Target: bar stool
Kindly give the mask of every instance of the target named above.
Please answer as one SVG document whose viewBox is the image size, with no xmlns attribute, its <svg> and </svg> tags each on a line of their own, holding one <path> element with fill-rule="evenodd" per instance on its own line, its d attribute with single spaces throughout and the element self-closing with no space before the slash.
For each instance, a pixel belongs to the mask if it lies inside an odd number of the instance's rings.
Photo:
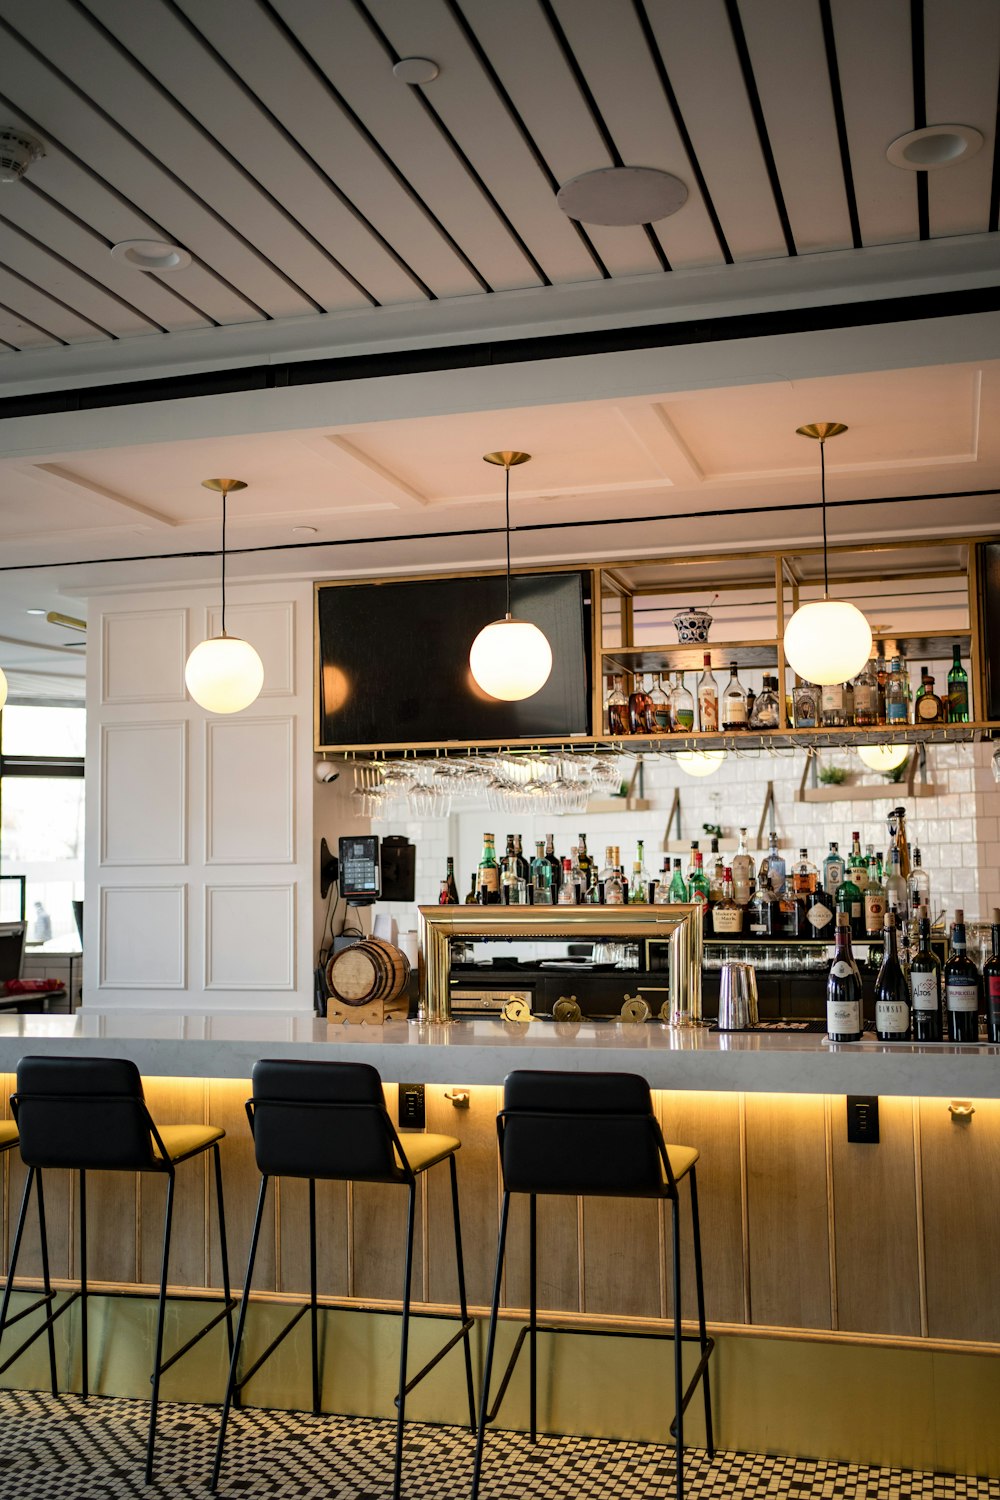
<svg viewBox="0 0 1000 1500">
<path fill-rule="evenodd" d="M 471 1430 L 477 1425 L 469 1334 L 473 1326 L 467 1306 L 455 1155 L 461 1141 L 448 1136 L 428 1133 L 399 1138 L 386 1109 L 377 1069 L 362 1063 L 261 1060 L 252 1069 L 253 1096 L 246 1104 L 261 1181 L 228 1384 L 223 1408 L 210 1489 L 217 1489 L 230 1408 L 241 1390 L 306 1312 L 311 1313 L 311 1341 L 313 1413 L 320 1415 L 315 1186 L 316 1180 L 359 1181 L 407 1186 L 408 1198 L 394 1469 L 392 1500 L 400 1496 L 406 1396 L 459 1341 L 463 1341 Z M 310 1296 L 240 1380 L 236 1378 L 268 1185 L 272 1176 L 306 1178 L 309 1184 Z M 461 1326 L 421 1370 L 406 1381 L 417 1177 L 445 1160 L 449 1163 Z"/>
<path fill-rule="evenodd" d="M 41 1249 L 43 1273 L 43 1295 L 7 1320 L 6 1326 L 11 1326 L 54 1300 L 55 1294 L 52 1290 L 50 1281 L 47 1242 L 44 1230 L 43 1211 L 40 1221 L 42 1230 L 41 1239 Z M 0 1124 L 0 1155 L 6 1156 L 18 1146 L 18 1129 L 14 1120 L 2 1120 Z M 57 1380 L 55 1356 L 54 1333 L 50 1322 L 47 1330 L 51 1388 L 53 1394 L 57 1394 Z M 4 1373 L 16 1358 L 17 1353 L 0 1366 L 0 1374 Z M 7 1283 L 13 1291 L 13 1271 L 11 1271 Z"/>
<path fill-rule="evenodd" d="M 11 1099 L 22 1158 L 28 1170 L 0 1314 L 0 1339 L 11 1322 L 7 1314 L 32 1188 L 36 1186 L 45 1293 L 50 1296 L 42 1170 L 62 1167 L 79 1173 L 79 1286 L 10 1357 L 0 1369 L 5 1371 L 44 1331 L 48 1331 L 53 1394 L 57 1391 L 52 1326 L 77 1300 L 81 1305 L 82 1396 L 89 1395 L 86 1173 L 92 1170 L 155 1173 L 167 1176 L 160 1279 L 145 1480 L 151 1483 L 161 1375 L 225 1318 L 229 1349 L 233 1347 L 232 1309 L 236 1306 L 230 1290 L 219 1141 L 226 1134 L 221 1128 L 199 1124 L 156 1127 L 146 1106 L 139 1071 L 131 1060 L 38 1056 L 22 1058 L 17 1067 L 17 1090 Z M 219 1225 L 219 1242 L 224 1290 L 223 1309 L 165 1361 L 162 1357 L 176 1166 L 209 1150 L 213 1151 Z"/>
<path fill-rule="evenodd" d="M 700 1381 L 703 1386 L 708 1454 L 715 1457 L 707 1364 L 715 1343 L 706 1333 L 699 1219 L 695 1166 L 699 1153 L 695 1148 L 665 1144 L 653 1111 L 649 1086 L 643 1078 L 630 1074 L 518 1070 L 506 1076 L 503 1108 L 497 1120 L 503 1191 L 495 1277 L 486 1352 L 471 1494 L 475 1500 L 479 1492 L 486 1425 L 496 1418 L 526 1337 L 529 1343 L 530 1397 L 530 1437 L 537 1442 L 536 1354 L 537 1316 L 536 1238 L 536 1195 L 631 1197 L 670 1201 L 672 1212 L 674 1384 L 675 1416 L 669 1430 L 675 1441 L 677 1500 L 683 1497 L 683 1415 Z M 529 1194 L 529 1322 L 519 1333 L 492 1409 L 489 1400 L 511 1193 Z M 686 1177 L 690 1183 L 698 1322 L 697 1335 L 683 1335 L 681 1318 L 679 1184 Z M 696 1339 L 700 1349 L 700 1360 L 686 1390 L 683 1385 L 682 1343 Z"/>
</svg>

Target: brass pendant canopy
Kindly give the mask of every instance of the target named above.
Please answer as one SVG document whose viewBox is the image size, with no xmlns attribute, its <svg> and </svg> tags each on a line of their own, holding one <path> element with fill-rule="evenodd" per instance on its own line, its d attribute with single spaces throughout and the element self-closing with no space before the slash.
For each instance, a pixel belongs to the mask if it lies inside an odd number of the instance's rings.
<svg viewBox="0 0 1000 1500">
<path fill-rule="evenodd" d="M 521 464 L 530 460 L 531 454 L 514 450 L 503 450 L 488 453 L 483 456 L 485 462 L 508 469 Z"/>
<path fill-rule="evenodd" d="M 216 492 L 220 492 L 224 495 L 247 488 L 247 482 L 238 479 L 226 478 L 211 478 L 202 481 L 202 486 Z"/>
<path fill-rule="evenodd" d="M 847 425 L 839 422 L 821 422 L 803 425 L 796 429 L 797 435 L 802 435 L 823 442 L 830 438 L 840 435 L 848 430 Z"/>
</svg>

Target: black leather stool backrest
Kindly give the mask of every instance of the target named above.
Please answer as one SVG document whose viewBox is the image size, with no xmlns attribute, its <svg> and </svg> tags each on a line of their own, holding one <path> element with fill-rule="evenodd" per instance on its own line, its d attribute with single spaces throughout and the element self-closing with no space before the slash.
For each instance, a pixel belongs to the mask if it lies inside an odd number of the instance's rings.
<svg viewBox="0 0 1000 1500">
<path fill-rule="evenodd" d="M 19 1132 L 20 1151 L 27 1166 L 39 1168 L 60 1167 L 85 1170 L 148 1170 L 156 1164 L 139 1070 L 133 1062 L 124 1059 L 30 1056 L 21 1059 L 17 1066 L 17 1091 L 12 1101 Z"/>
<path fill-rule="evenodd" d="M 508 1074 L 504 1087 L 504 1106 L 500 1119 L 501 1160 L 505 1187 L 510 1191 L 546 1194 L 628 1196 L 663 1196 L 664 1188 L 662 1137 L 653 1112 L 649 1086 L 643 1078 L 632 1074 L 520 1070 Z"/>
<path fill-rule="evenodd" d="M 406 1177 L 394 1154 L 394 1131 L 384 1103 L 380 1076 L 374 1067 L 361 1063 L 261 1060 L 253 1067 L 252 1123 L 258 1169 L 265 1175 L 402 1182 Z"/>
</svg>

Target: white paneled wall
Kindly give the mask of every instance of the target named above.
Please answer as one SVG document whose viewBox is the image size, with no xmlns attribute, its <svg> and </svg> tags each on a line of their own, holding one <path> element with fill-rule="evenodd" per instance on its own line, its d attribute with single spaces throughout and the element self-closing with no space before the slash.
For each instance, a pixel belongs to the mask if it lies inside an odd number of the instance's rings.
<svg viewBox="0 0 1000 1500">
<path fill-rule="evenodd" d="M 84 1004 L 93 1007 L 151 1005 L 190 1010 L 309 1009 L 312 1002 L 313 777 L 312 772 L 312 588 L 306 583 L 232 587 L 227 604 L 227 630 L 251 640 L 264 662 L 265 687 L 258 701 L 238 716 L 210 716 L 186 696 L 183 673 L 189 648 L 219 628 L 217 591 L 184 590 L 100 600 L 99 658 L 88 664 L 87 848 Z"/>
</svg>

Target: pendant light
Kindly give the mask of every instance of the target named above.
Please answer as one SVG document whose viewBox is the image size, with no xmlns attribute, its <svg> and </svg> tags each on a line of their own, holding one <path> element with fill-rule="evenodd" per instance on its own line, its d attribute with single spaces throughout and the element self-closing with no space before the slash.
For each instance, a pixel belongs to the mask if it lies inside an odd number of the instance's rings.
<svg viewBox="0 0 1000 1500">
<path fill-rule="evenodd" d="M 828 558 L 825 479 L 825 441 L 848 430 L 844 423 L 822 422 L 799 427 L 797 434 L 819 441 L 821 464 L 821 507 L 823 534 L 823 599 L 800 606 L 792 615 L 784 631 L 784 651 L 786 659 L 794 671 L 806 681 L 820 686 L 849 681 L 857 675 L 869 659 L 872 647 L 872 633 L 865 616 L 852 604 L 846 601 L 831 600 L 828 595 Z"/>
<path fill-rule="evenodd" d="M 884 773 L 889 773 L 904 764 L 911 752 L 912 747 L 907 744 L 877 744 L 857 746 L 857 753 L 862 762 L 871 769 Z"/>
<path fill-rule="evenodd" d="M 678 766 L 687 774 L 698 778 L 709 776 L 718 770 L 726 758 L 726 750 L 707 750 L 681 751 L 674 757 Z"/>
<path fill-rule="evenodd" d="M 260 656 L 248 641 L 227 635 L 225 582 L 227 498 L 230 493 L 247 488 L 246 483 L 238 479 L 216 478 L 203 481 L 203 487 L 222 494 L 221 630 L 221 634 L 201 642 L 189 655 L 185 670 L 185 680 L 188 691 L 195 702 L 210 712 L 224 714 L 239 712 L 256 700 L 263 686 L 264 672 Z"/>
<path fill-rule="evenodd" d="M 484 461 L 505 468 L 506 617 L 486 625 L 476 637 L 470 650 L 469 660 L 473 678 L 480 688 L 494 698 L 509 701 L 524 700 L 536 694 L 548 680 L 552 666 L 552 652 L 545 634 L 533 623 L 516 619 L 511 615 L 511 582 L 509 496 L 510 468 L 529 461 L 532 455 L 522 452 L 506 450 L 484 454 Z"/>
</svg>

